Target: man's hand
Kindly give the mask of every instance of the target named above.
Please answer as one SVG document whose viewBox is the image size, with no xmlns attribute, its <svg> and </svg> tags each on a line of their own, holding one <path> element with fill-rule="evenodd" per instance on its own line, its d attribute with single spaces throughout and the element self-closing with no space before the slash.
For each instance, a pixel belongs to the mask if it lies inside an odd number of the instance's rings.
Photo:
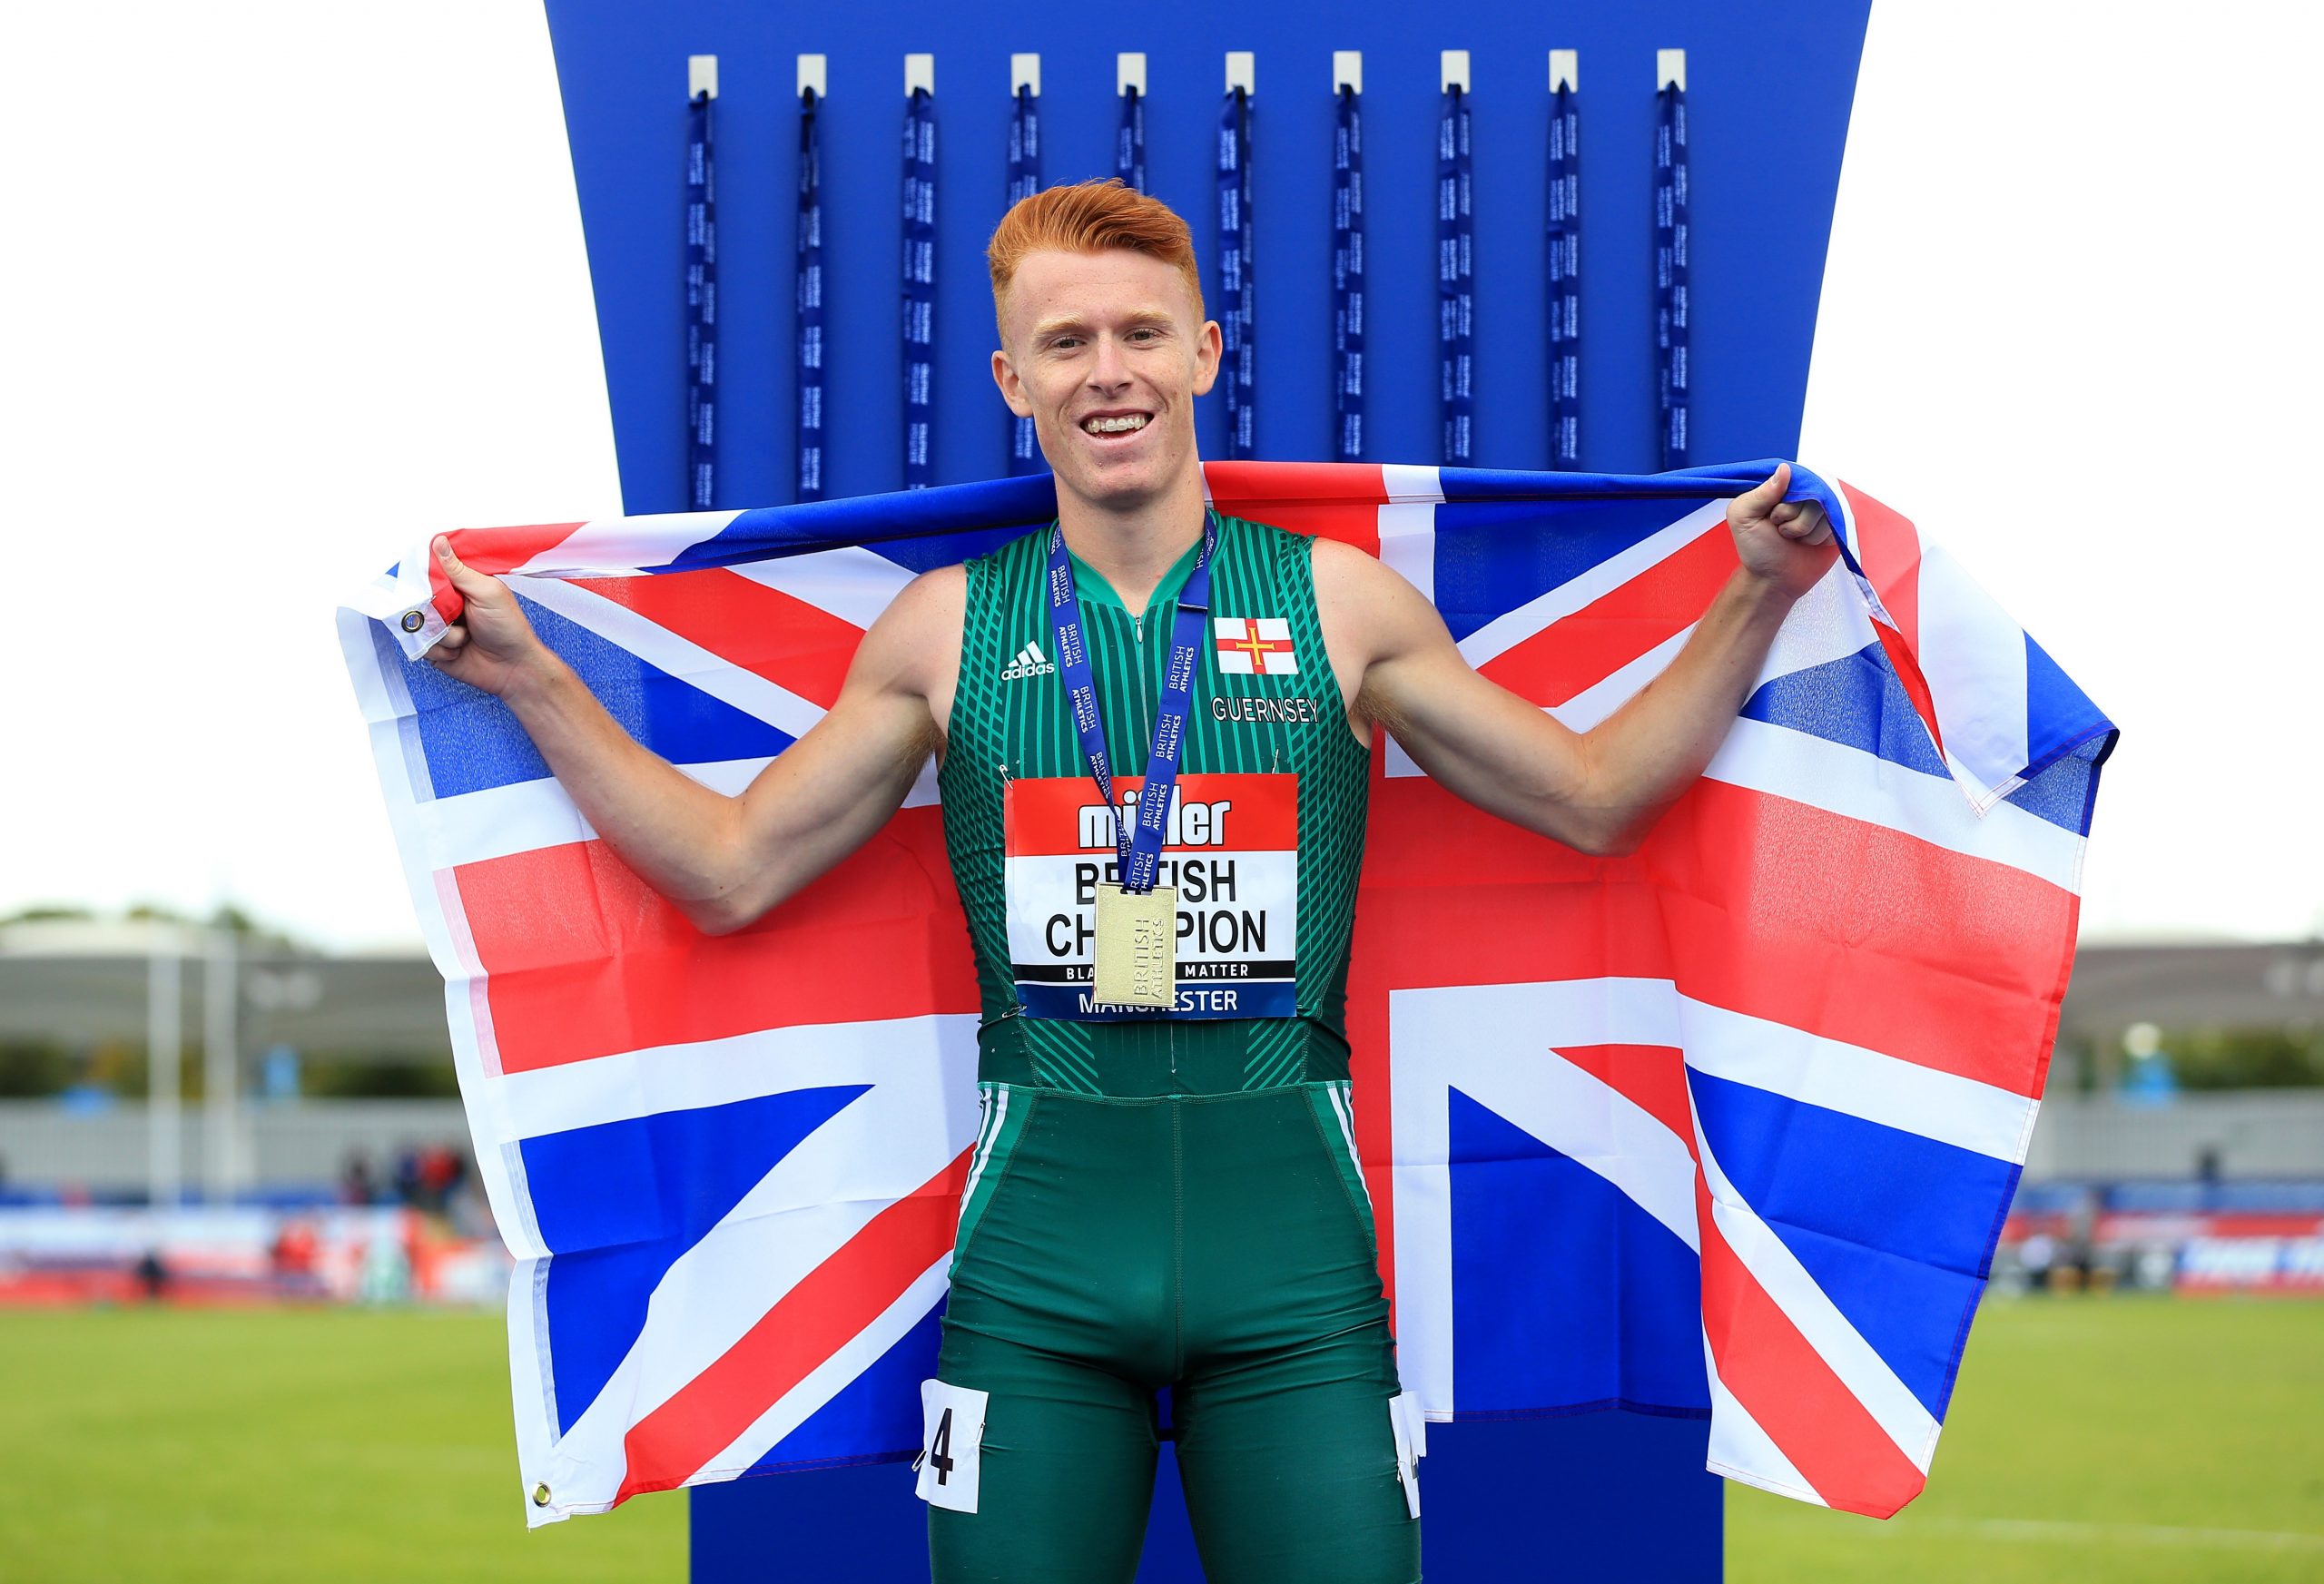
<svg viewBox="0 0 2324 1584">
<path fill-rule="evenodd" d="M 1744 569 L 1777 591 L 1796 599 L 1820 580 L 1838 552 L 1822 505 L 1813 500 L 1787 502 L 1783 499 L 1792 476 L 1788 463 L 1781 463 L 1767 481 L 1731 500 L 1726 516 Z"/>
<path fill-rule="evenodd" d="M 558 662 L 532 630 L 516 598 L 502 580 L 468 568 L 456 556 L 447 536 L 438 534 L 431 546 L 439 567 L 466 603 L 460 620 L 448 625 L 425 656 L 447 674 L 493 694 L 505 696 L 511 688 L 547 674 Z"/>
</svg>

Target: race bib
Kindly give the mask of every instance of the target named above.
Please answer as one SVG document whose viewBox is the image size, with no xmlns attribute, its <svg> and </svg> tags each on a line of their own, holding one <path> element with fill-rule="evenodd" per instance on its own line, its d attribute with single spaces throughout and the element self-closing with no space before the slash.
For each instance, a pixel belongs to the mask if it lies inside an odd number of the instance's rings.
<svg viewBox="0 0 2324 1584">
<path fill-rule="evenodd" d="M 1198 1018 L 1288 1018 L 1297 1013 L 1297 776 L 1285 773 L 1184 773 L 1178 776 L 1155 885 L 1176 890 L 1175 998 L 1166 1015 Z M 1030 1017 L 1102 1020 L 1157 1016 L 1156 1008 L 1098 1001 L 1093 983 L 1099 885 L 1118 883 L 1115 819 L 1087 776 L 1012 780 L 1004 807 L 1007 933 L 1018 999 Z M 1133 819 L 1143 780 L 1117 781 L 1125 823 Z"/>
</svg>

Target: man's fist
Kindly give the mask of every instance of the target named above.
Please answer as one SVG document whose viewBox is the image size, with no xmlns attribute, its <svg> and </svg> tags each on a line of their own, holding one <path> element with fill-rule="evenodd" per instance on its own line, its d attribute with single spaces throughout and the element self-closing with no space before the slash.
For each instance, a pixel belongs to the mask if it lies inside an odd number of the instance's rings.
<svg viewBox="0 0 2324 1584">
<path fill-rule="evenodd" d="M 466 604 L 460 620 L 448 625 L 426 657 L 447 674 L 496 695 L 504 695 L 511 687 L 552 667 L 556 659 L 532 630 L 515 596 L 499 578 L 468 569 L 455 554 L 447 536 L 438 535 L 431 546 L 439 567 Z"/>
<path fill-rule="evenodd" d="M 1832 531 L 1821 504 L 1812 500 L 1787 502 L 1783 498 L 1790 481 L 1789 464 L 1782 463 L 1766 482 L 1730 500 L 1727 517 L 1741 562 L 1748 571 L 1793 596 L 1803 594 L 1822 577 L 1837 553 Z"/>
</svg>

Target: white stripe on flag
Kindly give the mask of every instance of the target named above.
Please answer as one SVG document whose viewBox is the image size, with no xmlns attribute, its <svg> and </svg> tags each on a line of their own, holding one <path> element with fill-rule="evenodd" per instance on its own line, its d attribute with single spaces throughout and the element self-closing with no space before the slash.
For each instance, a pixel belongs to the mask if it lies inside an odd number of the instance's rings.
<svg viewBox="0 0 2324 1584">
<path fill-rule="evenodd" d="M 616 576 L 644 568 L 666 566 L 695 546 L 715 537 L 741 513 L 736 509 L 611 518 L 583 523 L 564 539 L 532 556 L 513 569 L 510 576 L 569 577 Z"/>
<path fill-rule="evenodd" d="M 518 592 L 672 675 L 797 739 L 820 721 L 825 712 L 816 704 L 659 625 L 625 606 L 577 585 L 548 578 L 528 581 Z"/>
<path fill-rule="evenodd" d="M 2072 892 L 2078 890 L 2084 838 L 2011 804 L 1996 804 L 1981 818 L 1955 783 L 1884 761 L 1859 749 L 1786 727 L 1739 719 L 1704 772 L 1708 778 L 1780 797 L 1894 830 L 1959 853 L 2009 865 Z"/>
<path fill-rule="evenodd" d="M 1943 549 L 1924 545 L 1919 575 L 1919 659 L 1943 734 L 1947 759 L 1974 802 L 1982 805 L 2011 791 L 2028 761 L 2024 631 Z"/>
<path fill-rule="evenodd" d="M 1598 979 L 1523 984 L 1401 989 L 1390 995 L 1393 1106 L 1397 1123 L 1393 1171 L 1400 1372 L 1426 1412 L 1438 1417 L 1455 1409 L 1448 1090 L 1461 1092 L 1605 1177 L 1689 1247 L 1697 1246 L 1692 1162 L 1685 1141 L 1654 1116 L 1555 1053 L 1556 1048 L 1615 1043 L 1678 1045 L 1678 998 L 1667 979 Z"/>
<path fill-rule="evenodd" d="M 1828 1506 L 1720 1379 L 1707 1333 L 1703 1338 L 1703 1352 L 1712 1408 L 1706 1468 L 1710 1471 L 1765 1490 L 1821 1506 Z"/>
<path fill-rule="evenodd" d="M 1440 476 L 1436 467 L 1384 465 L 1382 469 L 1385 503 L 1378 510 L 1376 529 L 1380 543 L 1379 560 L 1401 575 L 1433 605 L 1435 590 L 1435 511 L 1443 497 Z"/>
<path fill-rule="evenodd" d="M 973 1014 L 937 1015 L 766 1028 L 726 1038 L 629 1051 L 506 1075 L 500 1081 L 502 1108 L 517 1140 L 638 1117 L 710 1107 L 818 1087 L 893 1084 L 921 1087 L 953 1115 L 951 1127 L 971 1136 L 977 1019 Z"/>
<path fill-rule="evenodd" d="M 851 546 L 810 554 L 735 565 L 731 571 L 809 604 L 866 631 L 917 574 L 871 549 Z"/>
<path fill-rule="evenodd" d="M 1680 1017 L 1689 1067 L 1709 1075 L 2015 1164 L 2023 1161 L 2036 1111 L 2036 1101 L 2000 1087 L 1682 997 Z"/>
<path fill-rule="evenodd" d="M 579 1508 L 613 1500 L 624 1476 L 625 1432 L 724 1355 L 777 1302 L 833 1254 L 892 1202 L 934 1177 L 973 1138 L 973 1121 L 930 1105 L 924 1084 L 881 1083 L 854 1100 L 784 1156 L 721 1221 L 675 1262 L 658 1283 L 641 1330 L 610 1379 L 537 1466 L 525 1470 L 527 1483 L 547 1483 L 561 1500 Z M 517 1378 L 517 1412 L 540 1411 L 527 1401 L 527 1380 L 546 1398 L 551 1379 L 546 1348 Z M 882 1171 L 884 1180 L 866 1181 L 867 1164 Z"/>
<path fill-rule="evenodd" d="M 1927 1471 L 1939 1424 L 1884 1359 L 1824 1292 L 1795 1254 L 1739 1195 L 1720 1168 L 1697 1119 L 1698 1150 L 1718 1228 L 1746 1270 L 1897 1447 L 1924 1474 Z"/>
<path fill-rule="evenodd" d="M 1460 651 L 1474 668 L 1632 580 L 1715 527 L 1725 530 L 1725 501 L 1703 503 L 1665 528 L 1598 563 L 1561 585 L 1487 623 L 1459 642 Z"/>
<path fill-rule="evenodd" d="M 726 1448 L 689 1478 L 688 1483 L 739 1474 L 754 1465 L 905 1337 L 944 1298 L 950 1253 L 949 1249 L 870 1324 L 809 1372 Z"/>
</svg>

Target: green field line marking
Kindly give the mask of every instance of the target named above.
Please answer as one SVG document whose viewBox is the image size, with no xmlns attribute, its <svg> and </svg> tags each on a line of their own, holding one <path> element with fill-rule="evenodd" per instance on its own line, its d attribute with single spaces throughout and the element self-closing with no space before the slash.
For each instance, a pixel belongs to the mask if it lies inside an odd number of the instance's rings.
<svg viewBox="0 0 2324 1584">
<path fill-rule="evenodd" d="M 1917 1517 L 1906 1523 L 1890 1523 L 1884 1532 L 1905 1537 L 1928 1530 L 1966 1533 L 1994 1539 L 2079 1542 L 2119 1539 L 2209 1548 L 2312 1550 L 2324 1551 L 2324 1532 L 2280 1531 L 2057 1520 Z"/>
</svg>

